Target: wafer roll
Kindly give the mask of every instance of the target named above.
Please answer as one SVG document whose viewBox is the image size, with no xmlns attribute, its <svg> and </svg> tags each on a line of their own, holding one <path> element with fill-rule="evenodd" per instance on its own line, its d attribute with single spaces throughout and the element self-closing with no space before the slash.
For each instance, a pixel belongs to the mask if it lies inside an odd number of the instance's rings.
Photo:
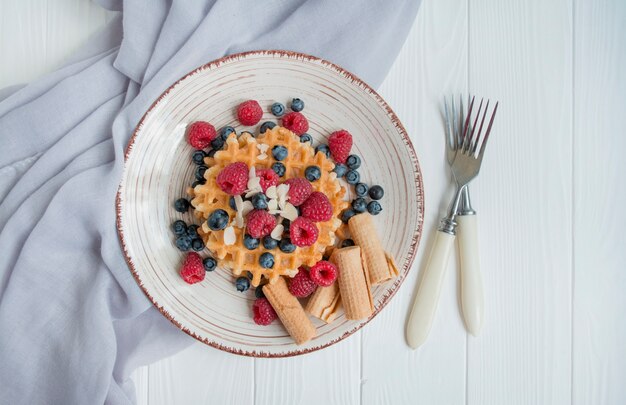
<svg viewBox="0 0 626 405">
<path fill-rule="evenodd" d="M 347 319 L 356 320 L 367 318 L 372 314 L 374 307 L 367 272 L 363 267 L 363 263 L 361 257 L 361 249 L 357 246 L 336 249 L 330 259 L 339 269 L 338 283 L 339 289 L 342 299 L 342 303 Z"/>
<path fill-rule="evenodd" d="M 369 273 L 370 282 L 374 285 L 382 283 L 398 275 L 397 268 L 387 259 L 387 255 L 383 249 L 381 244 L 370 214 L 366 213 L 362 213 L 354 216 L 349 221 L 349 227 L 352 238 L 356 244 L 360 247 L 365 266 Z"/>
<path fill-rule="evenodd" d="M 316 329 L 308 317 L 298 300 L 289 292 L 286 281 L 281 277 L 273 284 L 267 284 L 263 287 L 263 291 L 272 306 L 286 329 L 298 345 L 305 343 L 315 336 Z"/>
<path fill-rule="evenodd" d="M 339 292 L 338 283 L 334 283 L 330 286 L 326 287 L 318 287 L 314 293 L 309 299 L 305 309 L 306 312 L 327 323 L 331 323 L 338 315 L 342 307 L 341 298 Z"/>
</svg>

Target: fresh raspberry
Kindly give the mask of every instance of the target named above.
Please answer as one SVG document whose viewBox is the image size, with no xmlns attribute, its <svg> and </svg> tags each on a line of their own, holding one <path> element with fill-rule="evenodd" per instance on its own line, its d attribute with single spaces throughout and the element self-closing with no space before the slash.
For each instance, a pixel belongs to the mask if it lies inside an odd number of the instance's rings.
<svg viewBox="0 0 626 405">
<path fill-rule="evenodd" d="M 271 324 L 277 317 L 277 315 L 267 298 L 257 298 L 253 305 L 253 319 L 256 324 L 265 326 Z"/>
<path fill-rule="evenodd" d="M 267 211 L 259 209 L 255 209 L 250 212 L 247 216 L 246 221 L 247 219 L 247 233 L 253 238 L 261 238 L 270 234 L 275 227 L 277 222 L 276 218 Z"/>
<path fill-rule="evenodd" d="M 257 169 L 256 174 L 260 179 L 260 185 L 264 194 L 269 187 L 278 185 L 279 177 L 274 170 L 270 169 Z"/>
<path fill-rule="evenodd" d="M 348 157 L 353 144 L 353 140 L 352 136 L 348 131 L 344 130 L 340 130 L 332 133 L 329 138 L 328 143 L 331 154 L 334 160 L 338 163 L 345 164 L 346 160 Z"/>
<path fill-rule="evenodd" d="M 282 117 L 283 126 L 296 134 L 300 136 L 308 131 L 309 127 L 308 121 L 304 115 L 298 112 L 291 112 Z"/>
<path fill-rule="evenodd" d="M 203 262 L 201 258 L 198 254 L 194 252 L 190 252 L 186 257 L 180 269 L 180 274 L 184 281 L 189 284 L 193 284 L 201 281 L 205 278 L 206 272 L 204 268 Z"/>
<path fill-rule="evenodd" d="M 257 101 L 253 100 L 248 100 L 240 104 L 237 109 L 237 116 L 241 124 L 247 126 L 256 125 L 261 119 L 263 114 L 263 110 Z"/>
<path fill-rule="evenodd" d="M 309 273 L 304 267 L 300 267 L 298 272 L 293 278 L 289 279 L 288 289 L 292 295 L 299 298 L 303 298 L 307 297 L 313 293 L 317 289 L 317 284 L 311 280 Z"/>
<path fill-rule="evenodd" d="M 285 184 L 289 185 L 288 195 L 290 203 L 295 206 L 300 206 L 310 195 L 313 191 L 312 185 L 309 181 L 304 178 L 292 178 L 285 181 Z"/>
<path fill-rule="evenodd" d="M 187 138 L 190 145 L 196 149 L 204 149 L 208 147 L 211 143 L 217 136 L 216 130 L 212 125 L 207 122 L 201 121 L 196 121 L 189 126 L 188 131 Z"/>
<path fill-rule="evenodd" d="M 228 165 L 221 170 L 216 179 L 217 183 L 221 190 L 230 195 L 237 195 L 241 194 L 246 190 L 248 181 L 248 168 L 246 164 L 242 162 L 236 162 Z"/>
<path fill-rule="evenodd" d="M 303 217 L 299 217 L 290 223 L 290 238 L 292 243 L 297 246 L 302 247 L 311 246 L 316 242 L 319 235 L 319 231 L 316 225 L 310 220 Z"/>
<path fill-rule="evenodd" d="M 317 262 L 313 267 L 310 268 L 309 273 L 311 280 L 320 286 L 330 286 L 336 279 L 338 275 L 338 271 L 336 266 L 332 263 L 324 260 Z"/>
<path fill-rule="evenodd" d="M 324 222 L 330 220 L 333 214 L 333 208 L 327 196 L 320 192 L 313 192 L 305 202 L 300 207 L 301 215 L 306 218 L 314 222 Z"/>
</svg>

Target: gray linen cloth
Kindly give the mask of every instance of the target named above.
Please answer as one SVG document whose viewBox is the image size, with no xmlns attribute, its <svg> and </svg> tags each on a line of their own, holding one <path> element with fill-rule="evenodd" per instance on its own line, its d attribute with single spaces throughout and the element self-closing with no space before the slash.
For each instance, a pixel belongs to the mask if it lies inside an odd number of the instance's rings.
<svg viewBox="0 0 626 405">
<path fill-rule="evenodd" d="M 26 86 L 16 86 L 0 91 L 0 289 L 0 404 L 118 404 L 135 403 L 134 387 L 128 376 L 135 368 L 181 350 L 194 341 L 156 311 L 132 278 L 122 254 L 115 226 L 115 197 L 123 166 L 125 146 L 140 117 L 161 92 L 187 72 L 214 59 L 237 52 L 262 49 L 284 49 L 312 54 L 340 64 L 374 86 L 379 85 L 393 62 L 415 18 L 420 1 L 345 1 L 299 0 L 251 1 L 235 0 L 99 0 L 102 6 L 121 13 L 70 59 L 64 67 Z"/>
</svg>

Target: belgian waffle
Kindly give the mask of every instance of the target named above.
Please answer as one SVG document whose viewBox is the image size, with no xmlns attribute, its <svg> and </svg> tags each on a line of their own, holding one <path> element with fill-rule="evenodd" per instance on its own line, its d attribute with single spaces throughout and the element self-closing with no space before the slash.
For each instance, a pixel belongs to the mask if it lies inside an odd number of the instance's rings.
<svg viewBox="0 0 626 405">
<path fill-rule="evenodd" d="M 209 168 L 205 173 L 206 184 L 190 189 L 195 216 L 203 222 L 199 232 L 205 244 L 222 265 L 232 269 L 235 276 L 247 271 L 252 273 L 252 286 L 258 286 L 264 277 L 272 284 L 281 276 L 293 277 L 301 265 L 312 266 L 321 259 L 327 247 L 334 245 L 336 238 L 335 233 L 341 224 L 340 214 L 349 204 L 344 200 L 345 190 L 340 184 L 333 170 L 335 164 L 321 152 L 316 153 L 309 143 L 301 143 L 299 137 L 285 128 L 277 126 L 256 138 L 246 132 L 238 138 L 234 133 L 229 136 L 223 150 L 217 152 L 214 156 L 205 158 L 205 162 Z M 269 168 L 276 162 L 271 153 L 272 148 L 277 145 L 284 145 L 288 150 L 288 157 L 281 161 L 287 170 L 281 181 L 295 177 L 303 177 L 307 166 L 316 165 L 321 169 L 321 179 L 311 183 L 315 191 L 321 192 L 328 197 L 333 207 L 333 216 L 329 221 L 316 223 L 320 235 L 314 245 L 307 247 L 299 247 L 292 253 L 285 253 L 277 249 L 267 250 L 262 245 L 253 250 L 248 250 L 243 243 L 245 228 L 235 228 L 236 240 L 233 245 L 224 244 L 224 231 L 214 231 L 209 229 L 206 220 L 215 209 L 223 209 L 228 213 L 231 223 L 237 214 L 229 205 L 230 196 L 222 191 L 217 185 L 216 177 L 223 168 L 232 162 L 243 162 L 258 169 Z M 259 266 L 259 256 L 267 251 L 274 255 L 275 264 L 270 270 Z M 266 154 L 261 151 L 260 144 L 268 145 Z"/>
</svg>

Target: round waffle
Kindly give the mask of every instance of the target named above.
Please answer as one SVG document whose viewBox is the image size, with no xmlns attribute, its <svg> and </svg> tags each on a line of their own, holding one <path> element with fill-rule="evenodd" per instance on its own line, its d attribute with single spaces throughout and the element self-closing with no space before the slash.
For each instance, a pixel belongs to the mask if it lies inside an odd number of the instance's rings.
<svg viewBox="0 0 626 405">
<path fill-rule="evenodd" d="M 315 153 L 309 142 L 301 143 L 299 137 L 285 128 L 277 126 L 256 138 L 246 132 L 238 138 L 234 133 L 228 137 L 224 150 L 218 151 L 213 158 L 208 157 L 204 159 L 209 168 L 205 173 L 206 184 L 190 189 L 195 216 L 203 221 L 199 231 L 207 247 L 219 261 L 221 265 L 231 268 L 236 276 L 247 270 L 252 273 L 252 286 L 258 286 L 264 277 L 272 284 L 282 275 L 293 277 L 301 265 L 312 266 L 321 259 L 327 247 L 332 246 L 336 241 L 335 233 L 341 224 L 340 214 L 349 204 L 343 199 L 346 191 L 340 184 L 333 170 L 335 164 L 321 152 Z M 224 244 L 224 231 L 211 231 L 205 221 L 214 210 L 223 209 L 228 213 L 231 223 L 237 214 L 229 205 L 230 196 L 222 191 L 217 185 L 216 177 L 223 168 L 232 162 L 243 162 L 258 169 L 269 168 L 276 162 L 271 153 L 272 148 L 277 145 L 284 145 L 288 150 L 288 157 L 281 161 L 287 169 L 281 181 L 296 177 L 304 177 L 304 171 L 308 166 L 315 165 L 321 169 L 321 179 L 311 183 L 314 190 L 326 194 L 333 208 L 333 216 L 329 221 L 315 223 L 319 231 L 319 237 L 313 245 L 308 247 L 299 247 L 292 253 L 285 253 L 276 248 L 268 251 L 261 244 L 257 249 L 249 250 L 242 244 L 246 229 L 235 227 L 236 240 L 233 245 Z M 275 263 L 271 270 L 259 266 L 259 257 L 267 251 L 274 255 Z M 260 144 L 268 145 L 266 154 L 261 152 Z"/>
</svg>

